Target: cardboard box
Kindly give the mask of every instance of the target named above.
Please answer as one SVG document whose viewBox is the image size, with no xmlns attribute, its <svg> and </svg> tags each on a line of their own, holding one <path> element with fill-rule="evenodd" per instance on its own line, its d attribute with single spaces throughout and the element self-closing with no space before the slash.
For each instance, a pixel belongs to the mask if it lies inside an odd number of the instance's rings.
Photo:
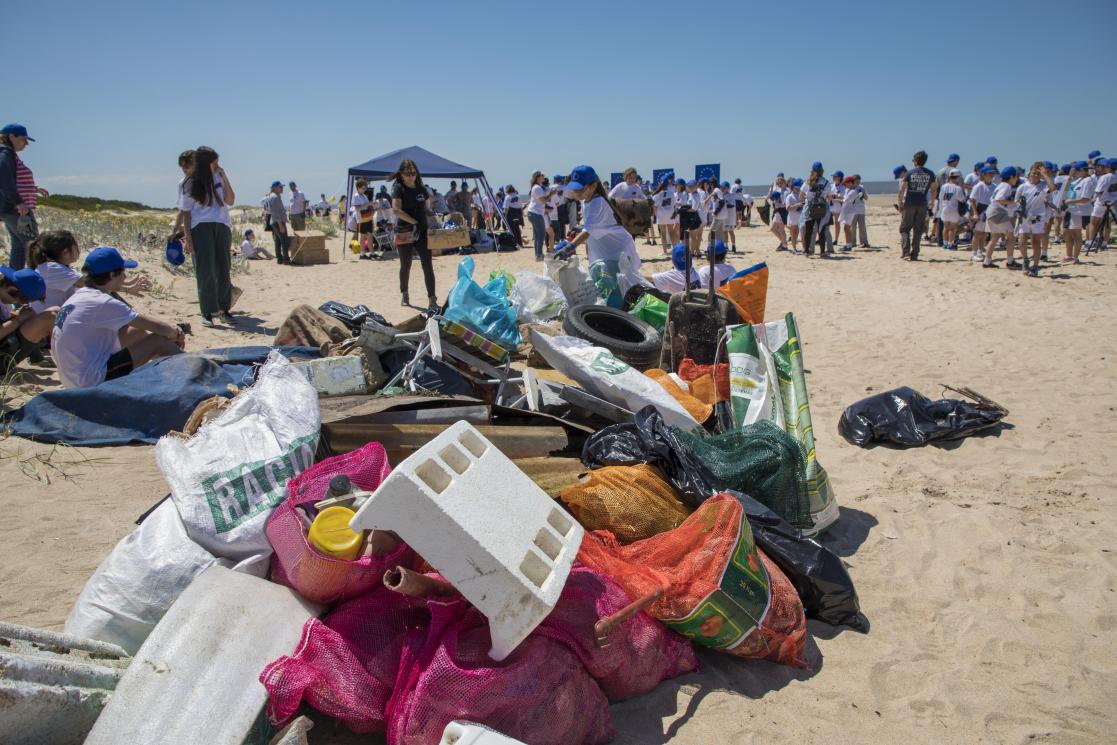
<svg viewBox="0 0 1117 745">
<path fill-rule="evenodd" d="M 304 230 L 300 231 L 291 231 L 289 251 L 292 263 L 298 265 L 329 264 L 329 254 L 326 245 L 326 237 L 323 232 L 314 230 Z"/>
<path fill-rule="evenodd" d="M 456 228 L 433 228 L 428 231 L 428 247 L 432 250 L 440 250 L 472 245 L 468 229 L 464 227 Z"/>
</svg>

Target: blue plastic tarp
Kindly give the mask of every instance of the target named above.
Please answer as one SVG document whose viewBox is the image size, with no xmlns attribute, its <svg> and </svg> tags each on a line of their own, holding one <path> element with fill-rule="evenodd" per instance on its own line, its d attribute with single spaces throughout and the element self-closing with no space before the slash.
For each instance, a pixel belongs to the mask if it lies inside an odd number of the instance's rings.
<svg viewBox="0 0 1117 745">
<path fill-rule="evenodd" d="M 86 446 L 110 446 L 134 443 L 155 443 L 158 438 L 183 427 L 198 403 L 214 396 L 230 396 L 228 385 L 245 388 L 254 382 L 256 367 L 264 362 L 271 351 L 279 351 L 290 359 L 310 359 L 320 357 L 318 348 L 252 346 L 208 350 L 159 359 L 144 365 L 128 375 L 90 388 L 45 391 L 9 415 L 7 423 L 12 434 L 44 442 Z"/>
</svg>

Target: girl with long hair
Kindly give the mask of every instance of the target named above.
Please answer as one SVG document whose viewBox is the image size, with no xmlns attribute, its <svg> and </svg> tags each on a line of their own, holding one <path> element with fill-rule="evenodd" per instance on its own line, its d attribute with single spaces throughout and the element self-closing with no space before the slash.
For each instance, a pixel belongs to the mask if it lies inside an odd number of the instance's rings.
<svg viewBox="0 0 1117 745">
<path fill-rule="evenodd" d="M 409 279 L 413 257 L 418 256 L 423 272 L 429 310 L 438 311 L 438 303 L 432 257 L 428 244 L 427 202 L 430 196 L 415 162 L 409 159 L 403 159 L 396 173 L 387 179 L 394 182 L 391 193 L 393 211 L 397 219 L 395 246 L 400 258 L 399 280 L 402 306 L 409 306 Z M 409 236 L 411 241 L 401 242 L 401 235 L 405 241 Z"/>
<path fill-rule="evenodd" d="M 543 250 L 548 232 L 546 213 L 549 196 L 547 190 L 543 185 L 545 178 L 541 171 L 537 170 L 532 173 L 530 180 L 527 213 L 532 228 L 535 257 L 536 261 L 543 261 Z"/>
<path fill-rule="evenodd" d="M 215 316 L 230 326 L 236 322 L 229 310 L 232 302 L 231 267 L 232 237 L 230 223 L 229 207 L 235 203 L 235 191 L 224 169 L 220 166 L 218 153 L 210 147 L 200 146 L 194 150 L 192 170 L 180 187 L 178 207 L 185 232 L 183 241 L 185 252 L 193 256 L 198 296 L 203 326 L 213 327 Z"/>
<path fill-rule="evenodd" d="M 590 266 L 602 261 L 606 275 L 611 274 L 614 279 L 619 270 L 622 257 L 631 261 L 631 271 L 637 272 L 641 264 L 633 238 L 621 224 L 607 196 L 607 191 L 592 167 L 583 165 L 575 168 L 568 179 L 565 193 L 582 202 L 584 227 L 571 242 L 575 247 L 586 242 L 588 259 Z M 623 299 L 618 287 L 605 301 L 611 306 L 619 308 Z"/>
</svg>

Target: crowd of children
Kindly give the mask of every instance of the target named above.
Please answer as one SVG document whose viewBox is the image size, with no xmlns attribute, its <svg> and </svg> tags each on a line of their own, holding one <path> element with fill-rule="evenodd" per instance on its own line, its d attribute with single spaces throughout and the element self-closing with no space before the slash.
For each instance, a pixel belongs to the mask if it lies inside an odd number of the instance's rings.
<svg viewBox="0 0 1117 745">
<path fill-rule="evenodd" d="M 825 258 L 834 254 L 834 246 L 844 239 L 839 251 L 850 252 L 855 246 L 870 247 L 867 231 L 866 208 L 869 197 L 858 173 L 847 176 L 840 170 L 833 171 L 830 181 L 825 178 L 822 162 L 814 162 L 807 178 L 787 178 L 781 171 L 768 190 L 769 229 L 778 240 L 777 251 L 785 251 L 814 257 L 816 244 L 819 256 Z"/>
</svg>

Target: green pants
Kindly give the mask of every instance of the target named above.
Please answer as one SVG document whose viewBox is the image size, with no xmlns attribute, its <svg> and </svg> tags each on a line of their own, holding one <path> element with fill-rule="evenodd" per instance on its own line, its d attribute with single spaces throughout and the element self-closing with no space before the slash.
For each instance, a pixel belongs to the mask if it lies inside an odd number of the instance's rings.
<svg viewBox="0 0 1117 745">
<path fill-rule="evenodd" d="M 230 309 L 231 299 L 231 231 L 228 225 L 220 223 L 202 223 L 192 228 L 191 233 L 194 250 L 193 257 L 200 310 L 203 315 L 208 316 Z"/>
</svg>

